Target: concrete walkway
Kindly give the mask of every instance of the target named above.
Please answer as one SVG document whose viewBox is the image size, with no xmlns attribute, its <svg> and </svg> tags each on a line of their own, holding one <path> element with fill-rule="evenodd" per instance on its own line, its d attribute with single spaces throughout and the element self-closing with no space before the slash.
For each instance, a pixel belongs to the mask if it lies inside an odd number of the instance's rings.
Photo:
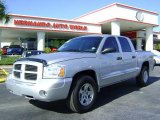
<svg viewBox="0 0 160 120">
<path fill-rule="evenodd" d="M 12 69 L 13 65 L 0 65 L 0 68 L 6 69 L 7 67 L 7 69 L 10 68 Z"/>
</svg>

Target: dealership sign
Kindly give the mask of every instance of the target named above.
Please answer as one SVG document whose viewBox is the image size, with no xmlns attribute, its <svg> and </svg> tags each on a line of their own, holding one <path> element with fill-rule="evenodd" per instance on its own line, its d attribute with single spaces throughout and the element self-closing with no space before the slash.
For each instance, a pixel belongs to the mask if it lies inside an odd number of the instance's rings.
<svg viewBox="0 0 160 120">
<path fill-rule="evenodd" d="M 81 31 L 86 31 L 88 30 L 87 26 L 83 25 L 73 24 L 64 23 L 50 22 L 33 21 L 31 20 L 14 20 L 14 25 L 26 26 L 31 27 L 39 27 L 48 28 L 52 28 L 62 30 L 70 30 L 74 31 L 72 30 L 78 31 L 76 30 Z"/>
</svg>

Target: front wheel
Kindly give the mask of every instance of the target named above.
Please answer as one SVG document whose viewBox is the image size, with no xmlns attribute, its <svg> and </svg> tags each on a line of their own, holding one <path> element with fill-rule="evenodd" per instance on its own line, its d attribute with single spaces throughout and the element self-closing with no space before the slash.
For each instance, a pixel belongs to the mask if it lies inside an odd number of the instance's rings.
<svg viewBox="0 0 160 120">
<path fill-rule="evenodd" d="M 149 71 L 147 66 L 143 66 L 139 75 L 136 79 L 136 82 L 138 86 L 143 87 L 147 85 L 148 84 L 149 76 Z"/>
<path fill-rule="evenodd" d="M 76 82 L 73 87 L 73 90 L 72 90 L 67 102 L 70 109 L 75 112 L 86 112 L 92 108 L 96 98 L 97 94 L 97 86 L 93 78 L 89 76 L 82 76 L 78 78 L 77 78 Z"/>
</svg>

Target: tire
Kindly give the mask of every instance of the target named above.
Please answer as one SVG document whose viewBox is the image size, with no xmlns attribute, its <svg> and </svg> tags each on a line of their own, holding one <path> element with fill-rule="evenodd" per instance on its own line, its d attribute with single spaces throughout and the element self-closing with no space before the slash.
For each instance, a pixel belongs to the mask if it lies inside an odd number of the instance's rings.
<svg viewBox="0 0 160 120">
<path fill-rule="evenodd" d="M 143 66 L 139 75 L 136 79 L 136 82 L 139 87 L 143 87 L 147 86 L 149 78 L 149 71 L 147 66 Z"/>
<path fill-rule="evenodd" d="M 78 112 L 80 113 L 89 111 L 93 106 L 93 105 L 95 102 L 97 95 L 97 85 L 92 77 L 88 76 L 84 75 L 86 76 L 82 76 L 76 79 L 76 83 L 75 83 L 71 92 L 68 98 L 67 102 L 67 106 L 74 112 Z"/>
</svg>

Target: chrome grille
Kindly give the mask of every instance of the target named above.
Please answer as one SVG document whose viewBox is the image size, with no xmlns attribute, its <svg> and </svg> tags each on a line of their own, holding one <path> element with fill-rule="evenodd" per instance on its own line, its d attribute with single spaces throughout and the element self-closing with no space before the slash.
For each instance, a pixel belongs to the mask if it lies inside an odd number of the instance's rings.
<svg viewBox="0 0 160 120">
<path fill-rule="evenodd" d="M 23 65 L 20 64 L 16 64 L 14 67 L 15 70 L 21 70 L 21 66 Z"/>
<path fill-rule="evenodd" d="M 25 67 L 25 71 L 30 71 L 37 72 L 37 66 L 30 65 L 26 65 Z"/>
<path fill-rule="evenodd" d="M 14 71 L 14 75 L 16 78 L 20 78 L 20 72 Z"/>
<path fill-rule="evenodd" d="M 38 78 L 38 71 L 39 73 L 38 69 L 38 65 L 33 65 L 33 62 L 32 64 L 24 63 L 21 64 L 17 63 L 19 64 L 14 64 L 13 73 L 13 75 L 16 80 L 25 81 L 33 81 L 33 82 L 37 80 Z"/>
<path fill-rule="evenodd" d="M 36 80 L 37 78 L 37 74 L 29 73 L 25 73 L 25 79 L 28 80 Z"/>
</svg>

